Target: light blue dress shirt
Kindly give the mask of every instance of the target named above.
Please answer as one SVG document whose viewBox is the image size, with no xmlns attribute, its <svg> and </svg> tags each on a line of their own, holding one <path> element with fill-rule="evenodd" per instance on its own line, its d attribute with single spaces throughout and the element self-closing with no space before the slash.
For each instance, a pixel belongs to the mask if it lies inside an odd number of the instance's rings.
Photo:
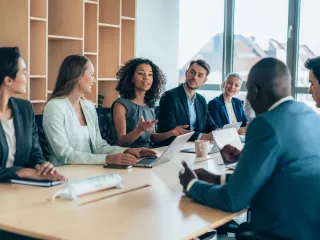
<svg viewBox="0 0 320 240">
<path fill-rule="evenodd" d="M 190 97 L 190 96 L 184 88 L 187 98 L 188 109 L 189 111 L 190 126 L 190 130 L 194 130 L 196 128 L 197 120 L 195 104 L 196 94 L 194 96 Z"/>
</svg>

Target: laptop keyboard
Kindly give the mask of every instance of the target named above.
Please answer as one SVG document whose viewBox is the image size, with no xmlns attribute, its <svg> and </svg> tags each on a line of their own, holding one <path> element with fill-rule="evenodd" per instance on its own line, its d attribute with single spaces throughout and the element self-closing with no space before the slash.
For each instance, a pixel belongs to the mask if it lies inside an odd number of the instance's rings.
<svg viewBox="0 0 320 240">
<path fill-rule="evenodd" d="M 157 158 L 155 157 L 146 157 L 148 158 L 144 158 L 140 160 L 138 160 L 137 164 L 140 165 L 150 165 L 156 162 Z"/>
</svg>

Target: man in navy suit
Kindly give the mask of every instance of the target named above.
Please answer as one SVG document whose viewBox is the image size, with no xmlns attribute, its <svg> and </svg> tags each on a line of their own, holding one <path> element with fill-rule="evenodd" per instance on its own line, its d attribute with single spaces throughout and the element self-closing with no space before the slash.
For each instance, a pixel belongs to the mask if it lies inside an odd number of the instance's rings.
<svg viewBox="0 0 320 240">
<path fill-rule="evenodd" d="M 205 98 L 195 91 L 205 83 L 210 72 L 210 67 L 206 61 L 202 60 L 195 60 L 190 62 L 190 64 L 185 74 L 186 79 L 185 83 L 171 90 L 165 92 L 162 96 L 160 102 L 158 120 L 159 118 L 158 128 L 157 132 L 166 132 L 171 130 L 180 125 L 189 125 L 189 130 L 195 131 L 194 135 L 189 139 L 193 141 L 198 139 L 207 140 L 213 140 L 212 131 L 218 128 L 217 126 L 210 116 Z M 169 145 L 175 137 L 172 137 L 162 142 L 163 145 Z"/>
<path fill-rule="evenodd" d="M 249 74 L 247 84 L 248 93 L 247 98 L 258 116 L 252 121 L 247 130 L 245 146 L 241 154 L 239 162 L 235 171 L 229 178 L 225 185 L 212 184 L 199 180 L 197 175 L 184 163 L 185 171 L 180 173 L 180 181 L 188 196 L 201 203 L 225 211 L 236 212 L 249 207 L 251 215 L 248 224 L 250 230 L 261 234 L 289 239 L 320 239 L 320 153 L 319 149 L 320 119 L 316 113 L 304 104 L 295 102 L 291 96 L 291 78 L 289 70 L 284 63 L 274 58 L 264 58 L 254 65 Z"/>
</svg>

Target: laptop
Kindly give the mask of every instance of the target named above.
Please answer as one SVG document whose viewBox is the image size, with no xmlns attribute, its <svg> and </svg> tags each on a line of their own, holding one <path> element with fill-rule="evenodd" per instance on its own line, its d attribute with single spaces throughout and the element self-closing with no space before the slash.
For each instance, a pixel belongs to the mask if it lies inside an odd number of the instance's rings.
<svg viewBox="0 0 320 240">
<path fill-rule="evenodd" d="M 161 156 L 157 157 L 145 157 L 137 159 L 137 163 L 132 166 L 137 167 L 151 168 L 153 167 L 169 161 L 176 155 L 183 146 L 190 138 L 193 134 L 195 132 L 190 132 L 176 137 L 168 147 L 163 153 Z"/>
<path fill-rule="evenodd" d="M 229 129 L 225 129 L 217 130 L 212 132 L 213 135 L 217 146 L 220 151 L 224 146 L 228 144 L 236 148 L 241 151 L 243 147 L 237 131 L 236 128 L 227 128 Z M 216 163 L 220 164 L 224 164 L 227 168 L 235 168 L 238 162 L 238 159 L 235 159 L 235 162 L 229 163 L 231 162 L 227 162 L 222 156 L 221 161 Z"/>
</svg>

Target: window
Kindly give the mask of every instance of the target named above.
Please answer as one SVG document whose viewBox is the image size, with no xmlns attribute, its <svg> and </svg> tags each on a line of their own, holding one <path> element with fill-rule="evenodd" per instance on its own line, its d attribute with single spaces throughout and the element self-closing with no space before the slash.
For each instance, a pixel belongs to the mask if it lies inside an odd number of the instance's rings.
<svg viewBox="0 0 320 240">
<path fill-rule="evenodd" d="M 189 65 L 189 62 L 194 59 L 203 59 L 207 61 L 211 68 L 211 72 L 206 83 L 207 84 L 220 84 L 222 79 L 222 65 L 223 45 L 224 11 L 224 0 L 203 0 L 199 1 L 189 0 L 180 0 L 180 13 L 179 36 L 179 82 L 184 82 L 185 78 L 185 72 Z"/>
<path fill-rule="evenodd" d="M 287 36 L 288 14 L 288 0 L 237 0 L 235 2 L 234 25 L 234 43 L 233 66 L 233 71 L 238 73 L 242 76 L 244 81 L 246 81 L 249 71 L 253 65 L 261 59 L 267 57 L 274 57 L 286 62 L 286 46 Z"/>
<path fill-rule="evenodd" d="M 319 9 L 320 5 L 320 0 L 301 0 L 300 21 L 299 45 L 298 71 L 297 85 L 301 87 L 309 87 L 309 83 L 308 74 L 309 70 L 304 67 L 305 61 L 309 58 L 313 58 L 320 55 L 320 36 L 317 32 L 314 27 L 319 19 L 319 15 L 315 9 Z"/>
</svg>

